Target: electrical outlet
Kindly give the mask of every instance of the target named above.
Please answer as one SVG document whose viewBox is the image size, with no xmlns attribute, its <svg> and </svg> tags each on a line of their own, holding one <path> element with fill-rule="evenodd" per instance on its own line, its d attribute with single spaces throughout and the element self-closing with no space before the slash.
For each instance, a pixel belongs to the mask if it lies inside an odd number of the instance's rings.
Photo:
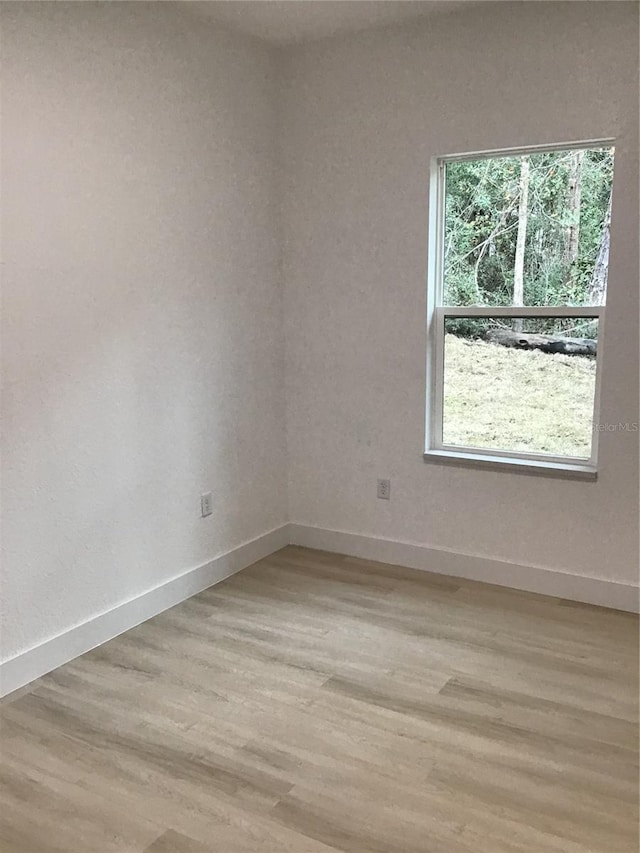
<svg viewBox="0 0 640 853">
<path fill-rule="evenodd" d="M 206 517 L 212 514 L 212 492 L 208 492 L 201 495 L 201 517 Z"/>
<path fill-rule="evenodd" d="M 377 498 L 385 500 L 390 500 L 390 479 L 377 479 Z"/>
</svg>

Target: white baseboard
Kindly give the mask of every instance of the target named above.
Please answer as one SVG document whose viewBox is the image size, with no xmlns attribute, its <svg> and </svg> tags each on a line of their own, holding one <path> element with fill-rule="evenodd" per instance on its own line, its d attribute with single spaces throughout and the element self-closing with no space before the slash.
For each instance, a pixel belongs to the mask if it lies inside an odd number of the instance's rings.
<svg viewBox="0 0 640 853">
<path fill-rule="evenodd" d="M 565 572 L 514 563 L 437 548 L 339 531 L 296 524 L 289 524 L 289 540 L 292 544 L 453 576 L 595 605 L 636 613 L 640 610 L 639 601 L 640 591 L 637 586 L 609 580 L 570 574 Z"/>
<path fill-rule="evenodd" d="M 45 674 L 228 577 L 289 544 L 287 524 L 241 545 L 233 550 L 179 576 L 32 648 L 0 664 L 0 697 L 13 692 Z"/>
<path fill-rule="evenodd" d="M 638 587 L 604 579 L 593 578 L 414 544 L 297 524 L 288 524 L 273 530 L 126 602 L 24 652 L 0 664 L 0 697 L 7 695 L 62 665 L 290 544 L 298 545 L 512 588 L 636 613 L 640 611 Z"/>
</svg>

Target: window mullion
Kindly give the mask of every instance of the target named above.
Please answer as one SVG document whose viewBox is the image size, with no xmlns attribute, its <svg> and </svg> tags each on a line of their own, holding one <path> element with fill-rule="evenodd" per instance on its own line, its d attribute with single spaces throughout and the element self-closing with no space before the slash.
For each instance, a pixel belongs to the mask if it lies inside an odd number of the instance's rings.
<svg viewBox="0 0 640 853">
<path fill-rule="evenodd" d="M 553 306 L 528 306 L 524 307 L 510 306 L 439 306 L 437 310 L 443 311 L 443 317 L 485 317 L 489 318 L 498 317 L 527 318 L 545 317 L 550 318 L 568 318 L 579 317 L 599 319 L 604 315 L 604 306 L 563 306 L 557 307 Z"/>
</svg>

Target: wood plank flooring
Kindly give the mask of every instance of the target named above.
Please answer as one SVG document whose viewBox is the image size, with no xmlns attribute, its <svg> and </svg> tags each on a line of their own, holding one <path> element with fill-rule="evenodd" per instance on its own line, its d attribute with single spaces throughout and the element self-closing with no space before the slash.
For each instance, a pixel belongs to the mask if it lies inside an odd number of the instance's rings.
<svg viewBox="0 0 640 853">
<path fill-rule="evenodd" d="M 0 851 L 12 853 L 331 853 L 638 853 L 638 619 L 631 615 L 291 546 L 48 675 L 0 704 Z"/>
</svg>

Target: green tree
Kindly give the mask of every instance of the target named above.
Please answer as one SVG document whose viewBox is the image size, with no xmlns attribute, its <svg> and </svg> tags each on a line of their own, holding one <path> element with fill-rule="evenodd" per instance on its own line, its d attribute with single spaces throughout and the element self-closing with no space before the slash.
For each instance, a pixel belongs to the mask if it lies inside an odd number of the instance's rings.
<svg viewBox="0 0 640 853">
<path fill-rule="evenodd" d="M 558 305 L 584 305 L 602 297 L 605 288 L 608 245 L 608 219 L 613 173 L 613 148 L 547 152 L 519 157 L 488 158 L 448 163 L 446 172 L 444 285 L 446 303 L 459 305 Z M 478 326 L 471 321 L 460 319 L 453 330 L 460 334 L 474 334 Z M 528 168 L 527 181 L 522 180 L 525 161 Z"/>
</svg>

